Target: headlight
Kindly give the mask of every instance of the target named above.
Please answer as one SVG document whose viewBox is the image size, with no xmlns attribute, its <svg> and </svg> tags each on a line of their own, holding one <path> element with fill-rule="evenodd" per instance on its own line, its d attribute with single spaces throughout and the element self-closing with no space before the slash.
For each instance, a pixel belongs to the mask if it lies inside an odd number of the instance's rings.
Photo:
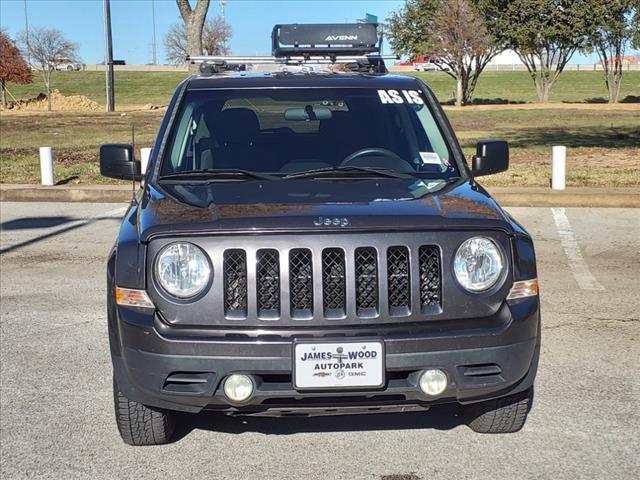
<svg viewBox="0 0 640 480">
<path fill-rule="evenodd" d="M 156 278 L 162 288 L 171 295 L 182 299 L 192 297 L 202 292 L 209 282 L 211 275 L 211 269 L 209 261 L 205 253 L 197 246 L 187 243 L 174 243 L 163 248 L 156 258 L 155 269 Z"/>
<path fill-rule="evenodd" d="M 467 240 L 461 244 L 456 253 L 454 259 L 454 273 L 459 283 L 466 289 L 472 292 L 480 292 L 488 289 L 495 285 L 502 273 L 504 266 L 504 259 L 501 250 L 493 240 L 485 237 L 474 237 Z"/>
</svg>

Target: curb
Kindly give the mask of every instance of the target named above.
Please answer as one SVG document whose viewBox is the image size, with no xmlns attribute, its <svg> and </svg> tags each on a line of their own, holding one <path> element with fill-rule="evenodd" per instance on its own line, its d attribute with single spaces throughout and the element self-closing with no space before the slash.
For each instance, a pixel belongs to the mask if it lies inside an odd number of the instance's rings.
<svg viewBox="0 0 640 480">
<path fill-rule="evenodd" d="M 131 186 L 117 185 L 67 186 L 60 186 L 46 187 L 35 185 L 0 185 L 0 202 L 76 202 L 99 203 L 129 203 L 132 197 L 132 193 Z"/>
<path fill-rule="evenodd" d="M 573 187 L 561 192 L 542 187 L 515 188 L 511 187 L 488 187 L 487 189 L 500 205 L 506 207 L 561 207 L 640 208 L 640 189 L 632 188 L 611 188 Z M 76 202 L 99 203 L 128 203 L 132 196 L 130 185 L 98 185 L 60 186 L 46 187 L 35 185 L 28 185 L 2 184 L 0 188 L 0 202 Z"/>
<path fill-rule="evenodd" d="M 547 189 L 547 193 L 522 191 L 518 192 L 503 192 L 496 189 L 487 189 L 495 200 L 502 206 L 507 207 L 571 207 L 594 208 L 640 208 L 640 193 L 624 192 L 620 192 L 603 189 L 597 192 L 587 192 L 583 193 L 569 192 L 553 192 Z"/>
</svg>

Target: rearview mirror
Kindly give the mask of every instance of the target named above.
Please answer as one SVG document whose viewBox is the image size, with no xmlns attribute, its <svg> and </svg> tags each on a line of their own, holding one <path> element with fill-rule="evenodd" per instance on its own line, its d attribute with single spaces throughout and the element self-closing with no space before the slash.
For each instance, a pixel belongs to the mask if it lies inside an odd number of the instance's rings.
<svg viewBox="0 0 640 480">
<path fill-rule="evenodd" d="M 99 160 L 100 164 L 100 172 L 103 176 L 117 179 L 130 180 L 141 180 L 142 178 L 140 162 L 135 161 L 133 153 L 133 146 L 125 144 L 106 144 L 100 146 Z"/>
<path fill-rule="evenodd" d="M 472 159 L 472 172 L 475 177 L 480 176 L 489 175 L 505 171 L 509 168 L 509 149 L 507 141 L 497 140 L 485 140 L 478 142 L 476 154 Z"/>
<path fill-rule="evenodd" d="M 323 120 L 327 120 L 332 117 L 332 113 L 329 108 L 321 106 L 314 106 L 308 105 L 304 108 L 290 108 L 285 111 L 285 120 L 290 121 L 302 121 Z"/>
</svg>

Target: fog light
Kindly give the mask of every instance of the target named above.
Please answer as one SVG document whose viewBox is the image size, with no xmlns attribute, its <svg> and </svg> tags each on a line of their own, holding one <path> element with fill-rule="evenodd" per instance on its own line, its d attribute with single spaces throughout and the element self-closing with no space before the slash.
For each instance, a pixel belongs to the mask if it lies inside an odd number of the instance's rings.
<svg viewBox="0 0 640 480">
<path fill-rule="evenodd" d="M 431 369 L 423 372 L 420 378 L 419 385 L 422 391 L 429 396 L 437 396 L 444 392 L 448 384 L 448 380 L 446 375 L 442 370 L 436 369 Z"/>
<path fill-rule="evenodd" d="M 240 374 L 235 374 L 228 376 L 224 383 L 224 392 L 226 397 L 233 402 L 241 402 L 247 399 L 252 395 L 254 388 L 253 380 L 249 376 Z"/>
</svg>

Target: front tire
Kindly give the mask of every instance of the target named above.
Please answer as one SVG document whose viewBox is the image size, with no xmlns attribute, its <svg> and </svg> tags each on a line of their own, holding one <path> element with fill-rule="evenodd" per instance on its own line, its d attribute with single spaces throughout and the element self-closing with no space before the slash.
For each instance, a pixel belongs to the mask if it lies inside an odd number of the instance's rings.
<svg viewBox="0 0 640 480">
<path fill-rule="evenodd" d="M 129 445 L 140 446 L 160 445 L 169 443 L 175 429 L 175 416 L 171 412 L 146 406 L 142 404 L 128 399 L 119 389 L 114 379 L 113 389 L 114 395 L 114 404 L 117 426 L 123 441 Z"/>
<path fill-rule="evenodd" d="M 533 387 L 523 392 L 520 392 L 516 394 L 471 405 L 465 407 L 468 426 L 474 431 L 478 433 L 511 433 L 519 431 L 524 425 L 533 402 Z"/>
</svg>

